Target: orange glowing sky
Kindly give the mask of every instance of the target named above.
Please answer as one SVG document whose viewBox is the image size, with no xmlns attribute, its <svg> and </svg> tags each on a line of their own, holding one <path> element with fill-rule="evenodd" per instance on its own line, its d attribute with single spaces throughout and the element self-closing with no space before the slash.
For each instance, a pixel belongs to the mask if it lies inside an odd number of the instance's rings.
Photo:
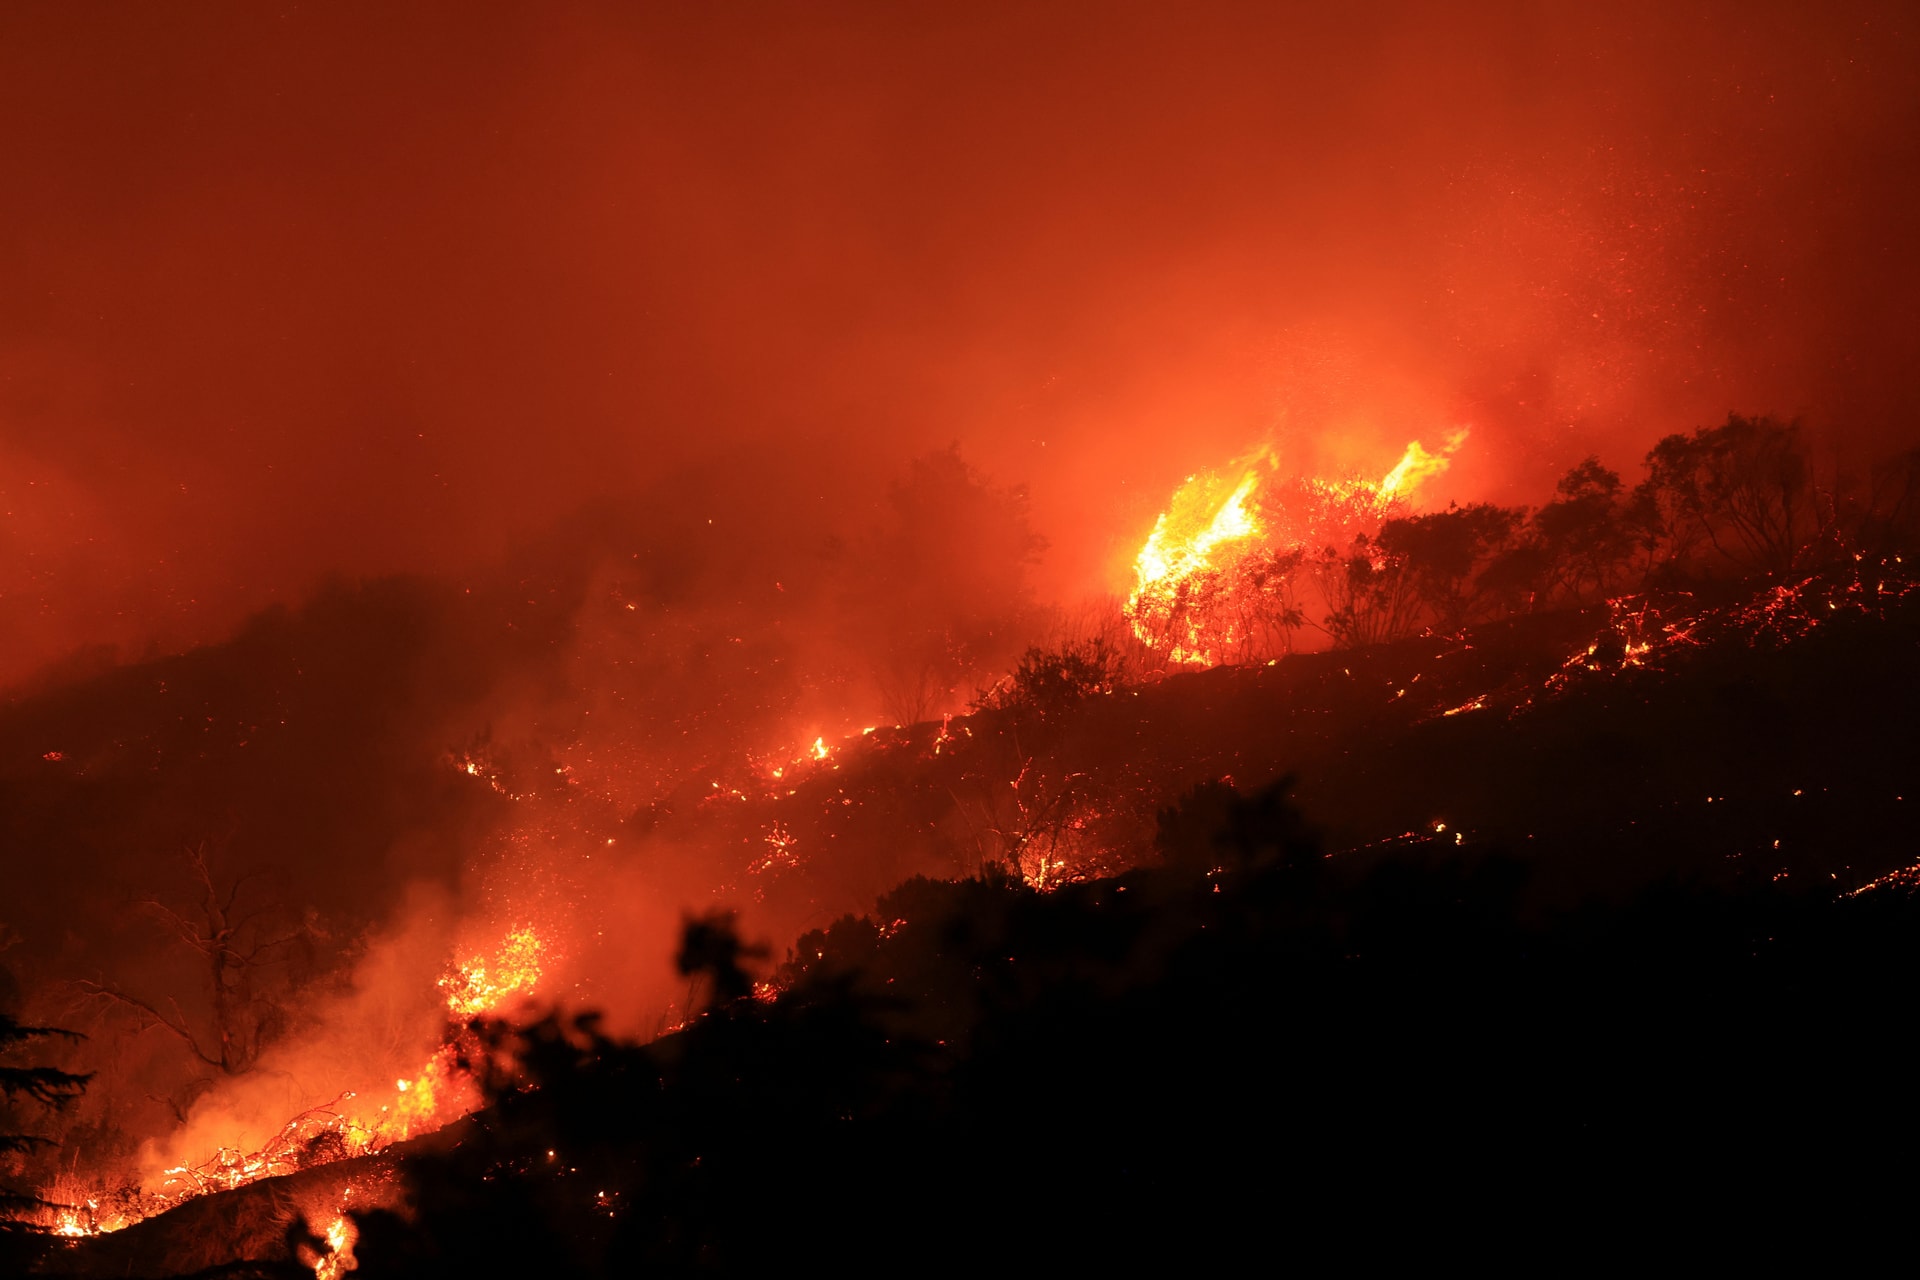
<svg viewBox="0 0 1920 1280">
<path fill-rule="evenodd" d="M 915 451 L 956 440 L 990 473 L 1031 483 L 1053 591 L 1112 584 L 1178 479 L 1274 435 L 1306 465 L 1380 467 L 1410 438 L 1473 425 L 1452 477 L 1462 495 L 1526 499 L 1585 451 L 1628 468 L 1655 436 L 1742 410 L 1807 413 L 1865 451 L 1912 437 L 1920 66 L 1909 5 L 1390 6 L 1327 15 L 1328 6 L 205 5 L 135 7 L 14 4 L 0 14 L 0 500 L 0 679 L 90 642 L 187 644 L 332 572 L 458 571 L 605 493 L 642 491 L 685 468 L 723 464 L 764 478 L 770 519 L 816 524 L 860 506 Z"/>
</svg>

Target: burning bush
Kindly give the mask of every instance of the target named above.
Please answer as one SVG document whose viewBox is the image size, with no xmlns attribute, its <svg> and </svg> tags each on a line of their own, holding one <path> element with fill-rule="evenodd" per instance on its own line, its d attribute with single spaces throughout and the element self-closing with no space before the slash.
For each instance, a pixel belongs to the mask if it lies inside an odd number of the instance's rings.
<svg viewBox="0 0 1920 1280">
<path fill-rule="evenodd" d="M 1322 589 L 1342 592 L 1343 602 L 1331 608 L 1376 613 L 1376 564 L 1367 541 L 1384 520 L 1404 510 L 1409 495 L 1427 479 L 1444 471 L 1467 435 L 1462 430 L 1435 453 L 1415 441 L 1382 480 L 1284 478 L 1274 451 L 1262 448 L 1222 473 L 1194 477 L 1175 494 L 1135 561 L 1135 585 L 1124 609 L 1138 639 L 1176 664 L 1207 665 L 1229 661 L 1249 661 L 1292 650 L 1292 635 L 1310 620 L 1297 587 L 1301 564 L 1315 561 Z M 1337 563 L 1345 574 L 1327 571 Z"/>
<path fill-rule="evenodd" d="M 1809 449 L 1797 424 L 1733 415 L 1721 426 L 1665 437 L 1646 456 L 1647 477 L 1628 494 L 1619 476 L 1591 456 L 1568 470 L 1551 501 L 1534 510 L 1479 503 L 1422 513 L 1408 509 L 1418 482 L 1443 470 L 1464 432 L 1437 454 L 1415 445 L 1382 482 L 1278 479 L 1270 450 L 1223 473 L 1242 477 L 1231 489 L 1221 475 L 1196 478 L 1177 492 L 1137 558 L 1135 588 L 1124 609 L 1136 636 L 1151 652 L 1176 665 L 1246 663 L 1293 651 L 1295 632 L 1311 626 L 1336 647 L 1350 648 L 1402 639 L 1426 629 L 1446 632 L 1515 613 L 1592 605 L 1618 592 L 1748 576 L 1772 578 L 1842 562 L 1859 546 L 1887 553 L 1912 545 L 1919 468 L 1896 461 L 1876 468 L 1865 491 L 1838 478 L 1817 486 Z"/>
</svg>

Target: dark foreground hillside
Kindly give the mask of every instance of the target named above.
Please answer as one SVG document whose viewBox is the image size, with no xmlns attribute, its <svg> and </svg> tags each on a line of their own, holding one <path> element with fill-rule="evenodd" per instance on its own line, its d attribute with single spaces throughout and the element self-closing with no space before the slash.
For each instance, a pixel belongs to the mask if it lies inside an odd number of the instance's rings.
<svg viewBox="0 0 1920 1280">
<path fill-rule="evenodd" d="M 503 1257 L 550 1275 L 709 1271 L 754 1275 L 795 1265 L 866 1271 L 1034 1265 L 1136 1269 L 1153 1260 L 1181 1268 L 1254 1256 L 1496 1247 L 1523 1223 L 1626 1233 L 1668 1214 L 1724 1214 L 1783 1197 L 1810 1211 L 1904 1141 L 1902 1007 L 1920 971 L 1920 903 L 1901 885 L 1843 900 L 1772 887 L 1720 892 L 1655 887 L 1618 906 L 1523 923 L 1524 868 L 1478 849 L 1349 868 L 1327 860 L 1277 789 L 1248 797 L 1204 791 L 1163 826 L 1168 865 L 1041 896 L 1003 879 L 905 884 L 868 919 L 850 919 L 802 940 L 779 1001 L 735 1000 L 651 1049 L 613 1044 L 552 1022 L 520 1036 L 524 1085 L 503 1093 L 481 1141 L 413 1167 L 420 1217 L 369 1219 L 360 1252 L 365 1276 L 459 1274 Z M 709 938 L 691 954 L 726 988 L 729 956 Z"/>
<path fill-rule="evenodd" d="M 1474 847 L 1411 848 L 1373 865 L 1327 858 L 1278 788 L 1247 796 L 1219 787 L 1198 792 L 1160 826 L 1165 865 L 1042 895 L 1003 877 L 903 884 L 870 915 L 804 937 L 773 1000 L 750 996 L 733 935 L 712 922 L 690 929 L 682 962 L 705 974 L 718 1002 L 681 1032 L 645 1047 L 599 1038 L 590 1019 L 498 1031 L 492 1106 L 454 1143 L 401 1161 L 412 1210 L 360 1215 L 357 1276 L 764 1274 L 799 1265 L 857 1272 L 1027 1266 L 1207 1265 L 1258 1250 L 1285 1257 L 1504 1247 L 1537 1226 L 1631 1234 L 1786 1200 L 1806 1214 L 1885 1182 L 1879 1161 L 1906 1143 L 1904 1010 L 1920 970 L 1920 902 L 1903 879 L 1843 899 L 1779 883 L 1732 891 L 1655 886 L 1618 905 L 1527 920 L 1521 863 Z M 90 1275 L 91 1245 L 46 1260 Z"/>
</svg>

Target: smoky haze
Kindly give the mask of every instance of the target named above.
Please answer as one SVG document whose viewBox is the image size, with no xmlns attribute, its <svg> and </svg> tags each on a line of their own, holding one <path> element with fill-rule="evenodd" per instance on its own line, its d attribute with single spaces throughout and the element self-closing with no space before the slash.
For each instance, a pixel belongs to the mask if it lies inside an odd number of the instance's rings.
<svg viewBox="0 0 1920 1280">
<path fill-rule="evenodd" d="M 1802 414 L 1862 451 L 1910 435 L 1918 86 L 1910 8 L 1736 4 L 1689 7 L 1393 6 L 1326 14 L 1321 7 L 736 7 L 716 9 L 215 6 L 115 10 L 15 5 L 1 18 L 0 487 L 6 506 L 0 677 L 13 679 L 83 644 L 178 647 L 219 637 L 259 606 L 302 598 L 327 573 L 461 572 L 608 495 L 645 494 L 684 470 L 758 458 L 800 537 L 857 527 L 908 457 L 958 439 L 985 473 L 1031 485 L 1046 588 L 1061 599 L 1107 589 L 1177 479 L 1277 435 L 1303 464 L 1377 467 L 1413 436 L 1473 426 L 1451 480 L 1460 497 L 1535 498 L 1570 460 L 1594 450 L 1625 470 L 1656 436 L 1742 411 Z"/>
<path fill-rule="evenodd" d="M 66 1065 L 98 1074 L 60 1124 L 67 1165 L 117 1183 L 262 1143 L 299 1111 L 355 1092 L 384 1109 L 446 1043 L 448 978 L 527 930 L 543 941 L 538 1000 L 604 1011 L 615 1033 L 650 1037 L 702 1003 L 674 956 L 688 915 L 725 910 L 772 955 L 914 876 L 965 877 L 1027 844 L 1142 858 L 1162 800 L 1245 765 L 1232 733 L 1212 755 L 1199 717 L 1235 673 L 1167 695 L 1110 795 L 997 736 L 990 686 L 1036 641 L 1134 639 L 1115 607 L 1155 518 L 1185 478 L 1257 456 L 1275 503 L 1291 473 L 1382 478 L 1415 440 L 1449 460 L 1412 502 L 1538 504 L 1589 453 L 1633 481 L 1655 440 L 1742 414 L 1804 419 L 1824 479 L 1914 444 L 1920 72 L 1909 5 L 1613 6 L 719 5 L 0 6 L 0 837 L 19 890 L 0 906 L 0 1013 L 84 1032 Z M 1274 659 L 1269 702 L 1221 712 L 1253 761 L 1276 749 L 1256 720 L 1313 692 Z M 215 945 L 228 907 L 255 922 L 230 969 Z M 1383 831 L 1430 819 L 1417 792 Z M 1304 728 L 1286 749 L 1347 756 Z"/>
</svg>

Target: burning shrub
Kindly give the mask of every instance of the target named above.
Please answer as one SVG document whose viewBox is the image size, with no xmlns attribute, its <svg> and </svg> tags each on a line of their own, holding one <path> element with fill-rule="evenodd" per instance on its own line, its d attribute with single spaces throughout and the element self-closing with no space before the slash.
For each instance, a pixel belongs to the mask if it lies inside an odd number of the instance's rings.
<svg viewBox="0 0 1920 1280">
<path fill-rule="evenodd" d="M 1867 485 L 1818 487 L 1799 424 L 1731 415 L 1724 425 L 1666 437 L 1646 455 L 1647 478 L 1628 494 L 1619 475 L 1589 456 L 1565 473 L 1552 500 L 1535 511 L 1480 503 L 1427 513 L 1409 512 L 1407 498 L 1421 479 L 1443 470 L 1464 432 L 1437 453 L 1414 445 L 1383 481 L 1278 478 L 1271 450 L 1261 450 L 1220 473 L 1190 479 L 1176 494 L 1140 552 L 1125 616 L 1142 645 L 1175 664 L 1246 663 L 1293 650 L 1293 634 L 1310 620 L 1304 601 L 1316 598 L 1325 611 L 1318 626 L 1339 649 L 1403 640 L 1427 626 L 1450 632 L 1513 613 L 1591 605 L 1619 592 L 1815 570 L 1842 562 L 1863 548 L 1882 557 L 1912 546 L 1920 514 L 1920 452 L 1876 466 Z"/>
<path fill-rule="evenodd" d="M 1104 636 L 1081 641 L 1071 641 L 1051 650 L 1030 646 L 1012 674 L 976 696 L 969 710 L 1011 713 L 1017 720 L 1042 722 L 1057 718 L 1088 697 L 1112 692 L 1124 680 L 1124 659 Z"/>
<path fill-rule="evenodd" d="M 1157 521 L 1135 563 L 1135 585 L 1124 612 L 1140 641 L 1180 665 L 1246 661 L 1293 650 L 1293 634 L 1309 620 L 1297 592 L 1299 569 L 1313 557 L 1320 588 L 1344 589 L 1341 600 L 1328 605 L 1350 632 L 1354 616 L 1371 601 L 1375 560 L 1365 543 L 1425 479 L 1444 471 L 1467 435 L 1463 429 L 1435 452 L 1414 441 L 1382 480 L 1281 477 L 1273 450 L 1262 448 L 1222 472 L 1189 478 Z M 1345 577 L 1327 572 L 1336 561 L 1346 566 Z M 1345 556 L 1333 550 L 1342 545 L 1355 548 Z"/>
</svg>

